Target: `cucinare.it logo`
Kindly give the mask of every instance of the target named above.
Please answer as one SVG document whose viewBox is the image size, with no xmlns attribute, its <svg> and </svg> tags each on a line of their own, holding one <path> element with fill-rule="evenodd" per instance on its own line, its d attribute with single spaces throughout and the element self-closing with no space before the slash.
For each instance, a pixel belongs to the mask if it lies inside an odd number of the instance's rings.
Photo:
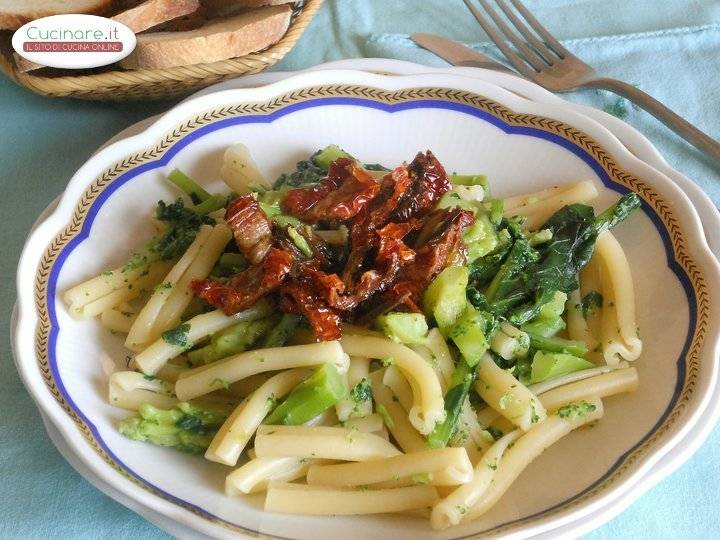
<svg viewBox="0 0 720 540">
<path fill-rule="evenodd" d="M 133 32 L 123 24 L 99 16 L 74 14 L 65 14 L 46 17 L 27 23 L 15 32 L 12 39 L 12 46 L 18 54 L 27 60 L 50 67 L 70 69 L 82 69 L 102 66 L 116 62 L 128 56 L 135 48 L 136 38 Z"/>
</svg>

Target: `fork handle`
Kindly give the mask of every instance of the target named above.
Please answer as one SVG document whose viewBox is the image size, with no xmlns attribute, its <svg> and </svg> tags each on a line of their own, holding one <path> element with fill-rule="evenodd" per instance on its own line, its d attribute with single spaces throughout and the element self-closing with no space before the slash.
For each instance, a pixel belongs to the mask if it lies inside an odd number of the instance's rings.
<svg viewBox="0 0 720 540">
<path fill-rule="evenodd" d="M 599 78 L 585 82 L 581 86 L 609 90 L 631 101 L 651 114 L 680 136 L 700 150 L 720 162 L 720 143 L 702 131 L 697 128 L 656 99 L 632 85 L 619 80 L 607 78 Z"/>
</svg>

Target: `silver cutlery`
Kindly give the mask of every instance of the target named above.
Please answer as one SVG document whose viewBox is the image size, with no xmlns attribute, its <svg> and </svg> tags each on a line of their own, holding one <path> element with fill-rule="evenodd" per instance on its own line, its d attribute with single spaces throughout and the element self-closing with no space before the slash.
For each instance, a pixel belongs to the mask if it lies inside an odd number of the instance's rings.
<svg viewBox="0 0 720 540">
<path fill-rule="evenodd" d="M 494 0 L 505 18 L 485 0 L 463 0 L 486 33 L 516 70 L 526 78 L 553 92 L 566 92 L 583 88 L 596 88 L 609 90 L 629 100 L 644 109 L 698 149 L 720 162 L 720 143 L 687 121 L 657 100 L 634 86 L 619 80 L 598 76 L 592 67 L 575 56 L 559 43 L 519 0 L 509 0 L 513 7 L 505 0 Z M 476 2 L 481 6 L 482 10 L 477 7 Z"/>
</svg>

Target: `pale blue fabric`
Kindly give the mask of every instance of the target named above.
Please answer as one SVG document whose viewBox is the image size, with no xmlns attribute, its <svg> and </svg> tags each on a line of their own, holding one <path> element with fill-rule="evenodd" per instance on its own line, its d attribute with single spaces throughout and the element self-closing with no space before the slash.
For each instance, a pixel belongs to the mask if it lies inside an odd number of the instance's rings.
<svg viewBox="0 0 720 540">
<path fill-rule="evenodd" d="M 175 101 L 134 104 L 107 104 L 44 99 L 16 87 L 12 82 L 0 76 L 0 177 L 2 226 L 0 230 L 0 284 L 0 412 L 0 539 L 66 538 L 159 539 L 167 535 L 90 486 L 58 454 L 44 432 L 38 413 L 15 373 L 9 349 L 9 317 L 15 294 L 14 272 L 24 239 L 35 217 L 62 189 L 71 175 L 105 139 L 136 121 L 166 109 Z M 606 75 L 624 79 L 649 92 L 716 138 L 720 137 L 720 3 L 716 0 L 526 0 L 526 5 L 571 49 Z M 306 68 L 324 61 L 362 56 L 397 58 L 440 66 L 443 62 L 414 46 L 406 35 L 418 31 L 442 34 L 494 54 L 482 32 L 459 0 L 327 0 L 296 48 L 274 69 L 291 70 Z M 672 539 L 716 538 L 720 533 L 717 488 L 720 483 L 720 431 L 716 429 L 708 441 L 684 467 L 653 489 L 613 521 L 587 536 L 593 539 L 637 538 Z M 608 93 L 591 91 L 572 94 L 568 98 L 615 111 L 650 137 L 674 166 L 695 180 L 720 204 L 720 177 L 711 164 L 649 116 Z"/>
</svg>

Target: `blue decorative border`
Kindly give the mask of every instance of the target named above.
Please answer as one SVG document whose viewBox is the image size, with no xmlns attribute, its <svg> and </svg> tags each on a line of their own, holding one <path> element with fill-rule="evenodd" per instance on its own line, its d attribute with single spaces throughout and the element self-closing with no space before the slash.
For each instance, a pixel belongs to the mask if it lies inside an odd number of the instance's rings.
<svg viewBox="0 0 720 540">
<path fill-rule="evenodd" d="M 164 166 L 183 149 L 194 141 L 212 132 L 235 125 L 272 122 L 288 114 L 311 108 L 336 105 L 363 107 L 393 113 L 414 109 L 443 109 L 469 115 L 491 124 L 508 134 L 532 136 L 557 144 L 578 157 L 592 169 L 606 187 L 620 193 L 631 191 L 612 180 L 603 167 L 584 149 L 575 143 L 556 134 L 532 127 L 511 125 L 490 113 L 466 104 L 433 99 L 426 99 L 393 104 L 383 103 L 370 99 L 347 97 L 322 97 L 294 103 L 267 114 L 256 114 L 233 117 L 209 123 L 180 138 L 159 158 L 139 165 L 115 178 L 93 201 L 79 233 L 63 247 L 52 267 L 48 282 L 46 299 L 51 327 L 48 342 L 48 358 L 52 375 L 60 393 L 73 411 L 89 429 L 100 448 L 132 477 L 166 499 L 213 521 L 252 534 L 286 540 L 292 539 L 262 533 L 225 520 L 201 508 L 164 491 L 129 468 L 106 444 L 96 428 L 77 406 L 67 391 L 58 371 L 56 350 L 59 328 L 56 303 L 57 281 L 64 263 L 72 251 L 89 236 L 93 224 L 101 207 L 119 188 L 142 173 Z M 532 515 L 517 519 L 478 533 L 455 538 L 454 540 L 463 540 L 536 518 L 570 503 L 593 489 L 610 477 L 620 466 L 625 459 L 647 441 L 664 422 L 676 404 L 685 381 L 686 370 L 685 361 L 697 322 L 697 300 L 695 292 L 687 274 L 674 258 L 670 236 L 660 217 L 650 205 L 643 201 L 642 210 L 652 221 L 662 239 L 669 267 L 677 277 L 685 290 L 689 306 L 689 323 L 687 336 L 677 363 L 677 381 L 671 401 L 653 428 L 634 446 L 622 455 L 602 477 L 581 492 L 554 506 Z"/>
</svg>

